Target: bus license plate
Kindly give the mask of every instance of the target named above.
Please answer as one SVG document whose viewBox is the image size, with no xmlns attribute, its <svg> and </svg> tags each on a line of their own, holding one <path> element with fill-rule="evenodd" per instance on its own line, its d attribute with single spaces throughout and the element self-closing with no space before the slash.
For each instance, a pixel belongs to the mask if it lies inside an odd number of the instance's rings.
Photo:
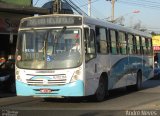
<svg viewBox="0 0 160 116">
<path fill-rule="evenodd" d="M 51 93 L 51 90 L 49 89 L 41 89 L 40 92 L 43 93 Z"/>
</svg>

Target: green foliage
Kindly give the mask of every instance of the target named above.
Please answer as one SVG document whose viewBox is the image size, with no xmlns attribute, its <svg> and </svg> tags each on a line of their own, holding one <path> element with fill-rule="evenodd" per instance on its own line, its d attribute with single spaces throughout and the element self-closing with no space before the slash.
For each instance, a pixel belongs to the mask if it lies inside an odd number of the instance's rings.
<svg viewBox="0 0 160 116">
<path fill-rule="evenodd" d="M 156 36 L 155 35 L 157 36 L 160 35 L 160 33 L 152 32 L 151 31 L 152 36 Z"/>
<path fill-rule="evenodd" d="M 32 0 L 0 0 L 0 2 L 11 4 L 18 5 L 27 6 L 31 6 L 32 4 Z"/>
</svg>

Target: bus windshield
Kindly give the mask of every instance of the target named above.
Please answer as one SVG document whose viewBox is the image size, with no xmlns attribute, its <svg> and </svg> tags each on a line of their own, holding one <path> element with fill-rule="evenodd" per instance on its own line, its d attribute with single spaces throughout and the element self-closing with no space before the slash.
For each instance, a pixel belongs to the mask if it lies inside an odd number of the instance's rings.
<svg viewBox="0 0 160 116">
<path fill-rule="evenodd" d="M 81 48 L 81 29 L 75 28 L 70 28 L 62 27 L 64 28 L 50 29 L 39 29 L 23 30 L 19 32 L 19 35 L 18 40 L 16 53 L 17 59 L 16 65 L 21 68 L 34 69 L 60 69 L 76 67 L 80 65 L 82 61 Z"/>
</svg>

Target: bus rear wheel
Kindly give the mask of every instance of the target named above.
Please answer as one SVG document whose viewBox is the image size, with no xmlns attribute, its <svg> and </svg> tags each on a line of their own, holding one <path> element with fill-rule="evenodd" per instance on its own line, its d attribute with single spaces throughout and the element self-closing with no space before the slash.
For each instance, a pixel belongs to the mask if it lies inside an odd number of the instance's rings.
<svg viewBox="0 0 160 116">
<path fill-rule="evenodd" d="M 142 73 L 143 72 L 139 71 L 138 70 L 136 80 L 136 84 L 134 85 L 130 85 L 126 87 L 127 89 L 127 90 L 131 91 L 129 90 L 137 91 L 141 89 L 142 87 Z"/>
<path fill-rule="evenodd" d="M 135 85 L 133 86 L 134 90 L 140 90 L 142 87 L 142 75 L 141 71 L 138 71 L 137 76 L 137 80 Z"/>
</svg>

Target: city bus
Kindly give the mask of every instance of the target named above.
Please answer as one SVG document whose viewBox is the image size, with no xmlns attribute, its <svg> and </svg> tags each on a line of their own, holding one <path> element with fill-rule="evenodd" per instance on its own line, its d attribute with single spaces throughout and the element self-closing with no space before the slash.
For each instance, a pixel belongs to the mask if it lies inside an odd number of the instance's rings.
<svg viewBox="0 0 160 116">
<path fill-rule="evenodd" d="M 53 14 L 51 15 L 44 15 L 25 18 L 21 20 L 18 35 L 16 51 L 16 67 L 15 65 L 16 91 L 18 96 L 26 96 L 41 97 L 45 99 L 50 98 L 55 98 L 92 96 L 96 101 L 104 101 L 108 94 L 108 91 L 114 89 L 122 87 L 131 88 L 137 90 L 141 88 L 143 82 L 149 79 L 153 76 L 153 55 L 151 34 L 135 30 L 111 23 L 92 18 L 79 15 L 67 14 Z"/>
</svg>

